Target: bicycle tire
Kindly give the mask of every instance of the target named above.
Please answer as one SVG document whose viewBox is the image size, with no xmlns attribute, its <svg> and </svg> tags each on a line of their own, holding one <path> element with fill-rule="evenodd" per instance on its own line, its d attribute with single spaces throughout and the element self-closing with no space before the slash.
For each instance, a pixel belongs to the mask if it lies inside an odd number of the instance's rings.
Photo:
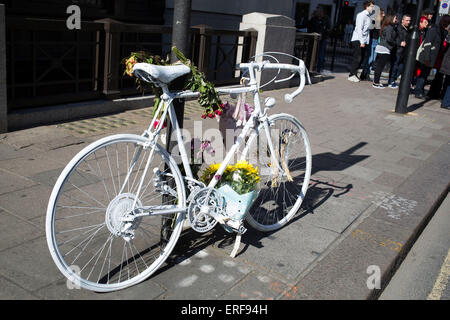
<svg viewBox="0 0 450 320">
<path fill-rule="evenodd" d="M 74 285 L 97 292 L 106 292 L 123 289 L 141 282 L 147 278 L 158 269 L 171 253 L 181 233 L 185 213 L 181 212 L 170 216 L 157 216 L 137 218 L 128 229 L 127 233 L 123 233 L 123 223 L 120 219 L 126 211 L 130 211 L 133 201 L 140 205 L 152 205 L 156 203 L 162 203 L 158 197 L 163 195 L 155 188 L 156 171 L 148 170 L 140 195 L 136 197 L 137 186 L 151 148 L 146 148 L 148 139 L 141 136 L 130 134 L 120 134 L 103 138 L 81 150 L 62 171 L 52 191 L 47 209 L 46 226 L 47 243 L 52 257 L 58 268 Z M 172 183 L 176 195 L 178 208 L 186 208 L 186 196 L 181 174 L 174 160 L 162 146 L 156 144 L 150 168 L 156 165 L 165 175 L 170 174 L 172 178 L 164 183 Z M 171 198 L 165 198 L 167 203 L 173 203 L 174 191 Z M 134 233 L 135 238 L 131 239 L 130 233 Z"/>
<path fill-rule="evenodd" d="M 290 140 L 283 150 L 285 162 L 293 179 L 291 182 L 286 174 L 277 176 L 275 188 L 272 182 L 274 175 L 271 159 L 263 124 L 259 125 L 257 130 L 251 133 L 244 149 L 241 159 L 257 164 L 261 178 L 259 194 L 246 216 L 246 220 L 251 226 L 260 231 L 267 232 L 277 230 L 289 222 L 298 211 L 305 197 L 308 188 L 311 172 L 312 161 L 310 144 L 306 131 L 301 123 L 294 116 L 287 114 L 274 114 L 268 118 L 272 142 L 277 152 L 281 153 L 280 135 L 287 130 L 296 130 L 296 141 Z M 284 188 L 284 192 L 280 192 L 280 188 Z M 280 159 L 280 155 L 278 154 L 276 159 Z M 279 165 L 283 167 L 280 160 Z"/>
</svg>

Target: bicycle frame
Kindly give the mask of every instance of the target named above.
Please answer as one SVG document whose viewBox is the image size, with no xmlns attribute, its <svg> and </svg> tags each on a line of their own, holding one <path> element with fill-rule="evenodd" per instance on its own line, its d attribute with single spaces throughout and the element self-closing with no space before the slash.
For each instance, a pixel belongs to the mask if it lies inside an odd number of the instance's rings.
<svg viewBox="0 0 450 320">
<path fill-rule="evenodd" d="M 148 128 L 143 135 L 149 138 L 148 144 L 152 149 L 147 161 L 137 192 L 137 196 L 133 207 L 134 209 L 138 198 L 150 164 L 153 157 L 153 153 L 168 113 L 174 133 L 175 132 L 183 166 L 188 179 L 198 182 L 193 176 L 184 144 L 179 125 L 175 112 L 173 104 L 174 99 L 196 98 L 200 94 L 197 92 L 185 91 L 173 93 L 169 91 L 168 86 L 161 86 L 163 90 L 163 94 L 157 110 Z M 249 87 L 228 88 L 218 89 L 218 94 L 235 94 L 247 92 L 253 92 L 254 105 L 255 109 L 233 145 L 226 155 L 219 168 L 212 179 L 207 186 L 212 189 L 216 186 L 227 166 L 230 162 L 234 154 L 251 131 L 252 129 L 257 130 L 260 123 L 262 122 L 267 139 L 272 163 L 275 163 L 278 170 L 282 175 L 284 171 L 275 157 L 274 147 L 270 135 L 268 119 L 266 111 L 261 109 L 259 89 L 255 73 L 255 66 L 248 67 L 250 79 Z M 159 212 L 141 212 L 134 215 L 133 219 L 140 216 L 153 215 L 171 214 L 179 212 L 185 212 L 188 208 L 176 208 L 176 206 L 162 206 Z M 154 130 L 152 129 L 161 111 L 164 113 L 159 120 L 158 124 Z M 138 208 L 143 211 L 150 208 Z M 243 153 L 247 152 L 247 146 Z"/>
</svg>

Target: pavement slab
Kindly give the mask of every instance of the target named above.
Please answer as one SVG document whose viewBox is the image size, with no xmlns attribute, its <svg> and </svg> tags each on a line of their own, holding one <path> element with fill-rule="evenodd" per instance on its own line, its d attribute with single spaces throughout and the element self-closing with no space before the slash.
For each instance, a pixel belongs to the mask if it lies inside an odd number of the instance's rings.
<svg viewBox="0 0 450 320">
<path fill-rule="evenodd" d="M 30 223 L 11 214 L 5 211 L 0 209 L 0 252 L 37 238 L 43 236 L 44 234 L 43 230 L 40 229 Z"/>
<path fill-rule="evenodd" d="M 50 187 L 38 184 L 12 193 L 0 195 L 0 207 L 12 214 L 24 220 L 31 220 L 37 217 L 42 217 L 46 213 L 48 201 L 51 193 Z"/>
<path fill-rule="evenodd" d="M 26 242 L 21 245 L 2 251 L 2 267 L 0 270 L 0 275 L 30 292 L 36 291 L 53 283 L 59 280 L 65 279 L 63 275 L 59 272 L 50 255 L 45 237 L 40 237 Z"/>
<path fill-rule="evenodd" d="M 168 291 L 159 299 L 181 299 L 186 300 L 209 299 L 217 299 L 222 296 L 237 283 L 241 281 L 252 269 L 246 264 L 238 260 L 227 257 L 222 254 L 217 254 L 209 248 L 206 248 L 183 254 L 178 255 L 174 260 L 174 264 L 162 269 L 163 271 L 152 277 L 152 281 L 158 283 Z"/>
<path fill-rule="evenodd" d="M 0 167 L 0 195 L 12 192 L 36 185 L 36 183 L 30 179 L 19 175 L 15 173 L 6 171 L 6 170 Z"/>
</svg>

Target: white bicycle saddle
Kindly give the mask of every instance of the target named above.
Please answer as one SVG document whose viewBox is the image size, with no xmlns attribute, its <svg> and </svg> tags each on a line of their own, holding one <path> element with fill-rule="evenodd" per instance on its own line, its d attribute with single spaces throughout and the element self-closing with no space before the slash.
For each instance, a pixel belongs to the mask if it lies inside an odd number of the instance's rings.
<svg viewBox="0 0 450 320">
<path fill-rule="evenodd" d="M 191 71 L 189 67 L 183 64 L 172 65 L 168 66 L 162 66 L 145 63 L 136 63 L 133 69 L 133 74 L 137 77 L 143 80 L 148 82 L 168 84 L 177 78 L 187 74 Z"/>
</svg>

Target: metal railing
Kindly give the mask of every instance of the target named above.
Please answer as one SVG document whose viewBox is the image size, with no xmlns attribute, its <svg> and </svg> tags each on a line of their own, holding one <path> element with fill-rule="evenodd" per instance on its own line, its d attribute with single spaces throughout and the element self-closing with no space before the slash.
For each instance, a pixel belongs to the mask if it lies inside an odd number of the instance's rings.
<svg viewBox="0 0 450 320">
<path fill-rule="evenodd" d="M 67 29 L 65 20 L 30 19 L 6 17 L 8 111 L 26 108 L 59 104 L 96 99 L 111 99 L 138 93 L 135 87 L 134 79 L 123 76 L 123 67 L 120 61 L 133 51 L 144 50 L 161 56 L 170 52 L 171 38 L 171 27 L 123 23 L 109 19 L 105 19 L 92 22 L 82 21 L 81 30 L 75 31 Z M 257 31 L 235 31 L 210 29 L 204 26 L 190 28 L 192 62 L 206 74 L 208 79 L 216 84 L 225 84 L 238 83 L 240 77 L 235 72 L 235 62 L 246 61 L 255 54 Z"/>
<path fill-rule="evenodd" d="M 65 21 L 6 18 L 7 84 L 8 110 L 23 108 L 38 105 L 48 105 L 81 100 L 95 99 L 101 96 L 99 79 L 100 67 L 99 61 L 100 35 L 103 29 L 103 24 L 85 22 L 81 31 L 68 33 Z"/>
<path fill-rule="evenodd" d="M 313 72 L 316 71 L 318 51 L 319 47 L 319 42 L 321 38 L 321 35 L 317 33 L 311 33 L 297 32 L 295 41 L 294 50 L 294 55 L 298 58 L 302 59 L 305 63 L 308 70 Z"/>
<path fill-rule="evenodd" d="M 351 48 L 350 43 L 345 42 L 342 34 L 337 33 L 333 33 L 329 35 L 325 54 L 324 63 L 325 68 L 331 71 L 349 71 L 352 61 L 353 51 Z"/>
</svg>

